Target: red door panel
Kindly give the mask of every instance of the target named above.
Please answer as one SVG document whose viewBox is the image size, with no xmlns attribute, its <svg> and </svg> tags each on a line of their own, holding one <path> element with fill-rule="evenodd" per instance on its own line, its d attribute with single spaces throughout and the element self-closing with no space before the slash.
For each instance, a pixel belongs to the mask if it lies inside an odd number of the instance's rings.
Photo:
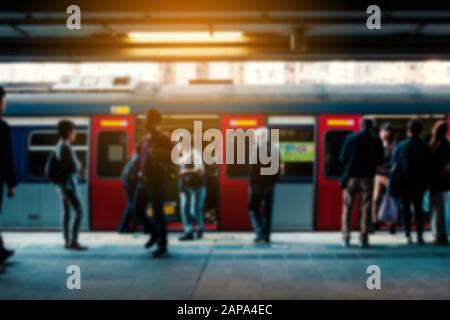
<svg viewBox="0 0 450 320">
<path fill-rule="evenodd" d="M 123 186 L 120 180 L 120 173 L 121 169 L 134 150 L 135 120 L 134 116 L 93 116 L 92 121 L 90 172 L 90 195 L 91 217 L 91 226 L 93 230 L 116 230 L 126 205 L 126 201 Z"/>
<path fill-rule="evenodd" d="M 339 185 L 339 179 L 341 168 L 338 162 L 338 158 L 342 143 L 347 135 L 360 129 L 360 125 L 361 115 L 320 115 L 318 123 L 318 159 L 316 205 L 316 229 L 321 230 L 339 230 L 341 226 L 342 200 L 342 190 Z M 356 214 L 353 217 L 353 226 L 356 227 L 358 218 Z M 356 202 L 355 211 L 359 207 Z"/>
<path fill-rule="evenodd" d="M 221 230 L 251 230 L 251 223 L 248 214 L 248 181 L 246 177 L 233 176 L 228 172 L 226 163 L 220 166 L 220 211 L 219 226 Z M 264 125 L 264 115 L 227 115 L 222 117 L 221 122 L 221 129 L 223 136 L 223 158 L 226 159 L 225 149 L 226 143 L 226 129 L 247 129 L 260 127 Z"/>
</svg>

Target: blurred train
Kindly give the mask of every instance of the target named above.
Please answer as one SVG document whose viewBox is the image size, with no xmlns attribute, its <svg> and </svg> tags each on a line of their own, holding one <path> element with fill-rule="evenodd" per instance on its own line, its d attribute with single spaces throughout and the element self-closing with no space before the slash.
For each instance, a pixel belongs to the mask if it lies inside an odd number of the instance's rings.
<svg viewBox="0 0 450 320">
<path fill-rule="evenodd" d="M 436 119 L 448 119 L 450 111 L 450 86 L 424 87 L 407 85 L 389 86 L 370 86 L 366 85 L 340 86 L 317 85 L 243 86 L 228 84 L 157 85 L 149 83 L 140 83 L 128 77 L 79 77 L 67 79 L 59 83 L 34 85 L 6 84 L 8 105 L 5 119 L 11 125 L 14 153 L 19 184 L 15 199 L 4 201 L 4 214 L 0 215 L 0 226 L 5 229 L 52 230 L 60 227 L 59 211 L 60 205 L 55 188 L 44 176 L 44 166 L 49 153 L 57 142 L 56 125 L 61 118 L 70 118 L 76 123 L 78 135 L 74 147 L 83 165 L 84 171 L 80 182 L 85 214 L 83 225 L 84 230 L 115 230 L 125 208 L 124 192 L 119 177 L 122 168 L 143 135 L 144 112 L 151 106 L 163 112 L 163 128 L 169 132 L 177 128 L 192 130 L 194 120 L 202 120 L 204 130 L 217 127 L 224 132 L 229 128 L 251 128 L 263 126 L 280 129 L 281 160 L 285 165 L 285 170 L 276 186 L 274 205 L 273 230 L 336 230 L 340 229 L 341 203 L 341 191 L 337 182 L 343 168 L 337 159 L 345 136 L 360 129 L 360 118 L 368 116 L 375 118 L 378 124 L 389 121 L 395 127 L 399 140 L 405 137 L 406 122 L 413 116 L 422 117 L 428 134 Z M 208 230 L 250 230 L 250 223 L 247 210 L 248 194 L 247 165 L 234 165 L 225 164 L 207 166 L 207 195 L 205 213 Z M 172 229 L 181 229 L 177 204 L 176 182 L 172 180 L 164 209 Z"/>
</svg>

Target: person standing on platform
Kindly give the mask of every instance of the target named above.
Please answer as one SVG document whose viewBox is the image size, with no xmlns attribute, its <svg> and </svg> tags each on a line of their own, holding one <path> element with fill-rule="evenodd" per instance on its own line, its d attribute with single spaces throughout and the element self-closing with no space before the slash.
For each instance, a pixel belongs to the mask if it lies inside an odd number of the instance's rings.
<svg viewBox="0 0 450 320">
<path fill-rule="evenodd" d="M 138 181 L 134 197 L 134 208 L 136 216 L 144 226 L 145 230 L 150 233 L 150 237 L 146 244 L 146 248 L 150 248 L 153 244 L 157 243 L 157 248 L 153 253 L 153 257 L 157 258 L 167 253 L 168 237 L 167 224 L 164 211 L 164 205 L 169 177 L 175 170 L 175 168 L 171 161 L 171 151 L 173 147 L 170 136 L 162 131 L 161 127 L 162 115 L 155 109 L 149 109 L 146 115 L 146 129 L 147 133 L 143 140 L 137 145 L 136 152 L 138 159 Z M 147 207 L 151 203 L 153 211 L 153 220 L 147 219 Z"/>
<path fill-rule="evenodd" d="M 206 194 L 205 177 L 205 170 L 201 153 L 197 149 L 193 148 L 181 160 L 179 175 L 180 207 L 181 215 L 184 227 L 184 234 L 178 239 L 181 241 L 194 240 L 194 229 L 192 225 L 191 219 L 195 218 L 197 225 L 197 239 L 202 239 L 204 230 L 204 212 L 203 212 Z"/>
<path fill-rule="evenodd" d="M 61 120 L 58 124 L 58 134 L 60 139 L 55 148 L 48 158 L 45 170 L 46 174 L 50 181 L 57 185 L 61 199 L 63 212 L 62 216 L 63 224 L 63 235 L 66 249 L 77 250 L 86 250 L 87 247 L 80 245 L 78 241 L 79 232 L 83 211 L 81 200 L 78 191 L 78 181 L 80 172 L 82 169 L 81 165 L 71 145 L 76 139 L 76 133 L 75 124 L 69 120 Z M 75 213 L 72 223 L 70 212 L 72 208 Z"/>
<path fill-rule="evenodd" d="M 446 197 L 447 193 L 450 189 L 450 145 L 447 137 L 448 131 L 448 124 L 444 121 L 438 121 L 433 128 L 430 144 L 432 155 L 432 175 L 430 193 L 430 212 L 433 216 L 432 223 L 434 236 L 435 236 L 435 245 L 448 245 L 448 234 L 446 228 L 446 221 L 445 217 L 446 207 Z"/>
<path fill-rule="evenodd" d="M 257 142 L 250 155 L 254 159 L 250 168 L 250 175 L 249 184 L 250 188 L 249 193 L 249 212 L 255 236 L 254 241 L 256 243 L 270 243 L 272 223 L 272 218 L 273 196 L 276 183 L 278 180 L 283 166 L 281 165 L 276 173 L 271 175 L 263 175 L 261 169 L 269 166 L 262 164 L 259 152 L 260 148 L 266 148 L 268 157 L 272 157 L 273 153 L 279 153 L 278 148 L 272 143 L 267 131 L 263 129 L 257 131 L 256 137 Z M 279 161 L 279 156 L 275 158 Z"/>
<path fill-rule="evenodd" d="M 380 134 L 380 138 L 382 139 L 384 150 L 384 161 L 382 165 L 377 168 L 374 184 L 373 200 L 372 207 L 372 222 L 371 233 L 373 233 L 379 229 L 382 222 L 378 220 L 378 215 L 380 210 L 380 206 L 384 196 L 386 195 L 389 183 L 389 175 L 391 167 L 392 157 L 396 146 L 394 134 L 394 129 L 390 123 L 386 123 L 381 127 Z M 396 232 L 396 224 L 392 221 L 389 226 L 390 226 L 390 233 L 393 234 Z"/>
<path fill-rule="evenodd" d="M 0 214 L 1 212 L 4 193 L 4 184 L 7 188 L 7 195 L 10 199 L 15 196 L 15 189 L 17 184 L 14 165 L 11 140 L 10 130 L 9 126 L 1 117 L 6 110 L 6 94 L 4 89 L 0 86 Z M 0 235 L 0 265 L 4 264 L 14 253 L 14 251 L 5 248 L 1 234 Z"/>
<path fill-rule="evenodd" d="M 415 220 L 417 228 L 417 244 L 424 244 L 423 234 L 424 226 L 423 199 L 425 192 L 429 187 L 430 183 L 432 159 L 431 158 L 431 149 L 420 137 L 423 127 L 422 122 L 418 119 L 414 119 L 408 122 L 408 138 L 398 144 L 398 146 L 393 156 L 393 161 L 390 179 L 389 189 L 392 196 L 400 198 L 401 204 L 401 209 L 404 222 L 405 233 L 408 245 L 412 243 L 411 236 L 411 219 L 412 217 L 411 206 L 414 206 Z"/>
<path fill-rule="evenodd" d="M 136 168 L 137 170 L 138 157 L 134 154 L 124 167 L 121 174 L 121 180 L 124 186 L 127 204 L 126 208 L 119 225 L 118 230 L 119 233 L 125 233 L 130 232 L 130 224 L 134 216 L 133 207 L 133 197 L 135 193 L 137 181 L 137 175 Z"/>
<path fill-rule="evenodd" d="M 354 204 L 357 195 L 361 194 L 361 198 L 360 235 L 360 242 L 362 247 L 365 248 L 369 246 L 368 232 L 372 202 L 374 179 L 376 172 L 378 166 L 382 165 L 384 158 L 384 151 L 382 141 L 373 131 L 374 123 L 372 119 L 362 119 L 362 131 L 349 135 L 345 141 L 340 156 L 340 161 L 344 166 L 344 170 L 341 179 L 341 187 L 344 188 L 343 197 L 342 229 L 344 245 L 347 247 L 350 245 L 351 221 Z"/>
</svg>

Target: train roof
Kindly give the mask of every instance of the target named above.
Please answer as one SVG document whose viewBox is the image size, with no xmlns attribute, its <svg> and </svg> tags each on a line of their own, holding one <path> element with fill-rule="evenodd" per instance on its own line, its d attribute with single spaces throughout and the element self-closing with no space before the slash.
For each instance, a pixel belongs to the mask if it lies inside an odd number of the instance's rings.
<svg viewBox="0 0 450 320">
<path fill-rule="evenodd" d="M 321 84 L 305 85 L 220 85 L 216 84 L 182 85 L 159 85 L 148 83 L 140 83 L 130 90 L 112 91 L 100 91 L 54 90 L 41 84 L 38 90 L 28 87 L 26 91 L 18 87 L 7 87 L 8 95 L 8 114 L 14 115 L 41 114 L 83 114 L 110 113 L 113 106 L 128 106 L 132 113 L 141 113 L 150 106 L 158 108 L 165 112 L 189 113 L 204 112 L 209 113 L 250 112 L 267 112 L 272 113 L 301 112 L 308 113 L 337 112 L 381 113 L 400 112 L 429 113 L 450 113 L 450 85 L 427 86 L 421 85 L 325 85 Z"/>
</svg>

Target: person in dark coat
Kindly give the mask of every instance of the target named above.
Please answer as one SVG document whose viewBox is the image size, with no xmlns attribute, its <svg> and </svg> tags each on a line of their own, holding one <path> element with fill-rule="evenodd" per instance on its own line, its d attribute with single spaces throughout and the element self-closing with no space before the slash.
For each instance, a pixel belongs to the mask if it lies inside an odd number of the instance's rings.
<svg viewBox="0 0 450 320">
<path fill-rule="evenodd" d="M 6 111 L 6 94 L 3 88 L 0 86 L 0 213 L 1 213 L 4 190 L 4 184 L 7 188 L 7 196 L 10 198 L 14 197 L 17 183 L 14 166 L 13 155 L 9 125 L 1 118 L 2 114 Z M 0 266 L 15 253 L 13 250 L 6 249 L 4 246 L 3 240 L 0 233 Z"/>
<path fill-rule="evenodd" d="M 278 168 L 275 174 L 263 174 L 262 169 L 270 166 L 262 164 L 259 155 L 259 150 L 265 143 L 266 145 L 267 156 L 275 159 L 275 161 L 279 161 L 280 158 L 278 149 L 267 135 L 261 129 L 257 134 L 257 142 L 254 148 L 251 156 L 254 163 L 250 166 L 249 193 L 249 211 L 255 236 L 254 241 L 256 243 L 270 243 L 271 230 L 272 226 L 272 219 L 273 197 L 275 186 L 279 178 L 281 167 L 279 163 Z M 276 152 L 279 156 L 272 157 Z"/>
<path fill-rule="evenodd" d="M 446 228 L 445 211 L 446 213 L 446 194 L 450 187 L 450 145 L 447 137 L 448 131 L 448 125 L 446 121 L 437 121 L 433 128 L 430 144 L 432 155 L 432 165 L 431 166 L 432 170 L 430 192 L 430 212 L 433 216 L 432 223 L 434 236 L 435 236 L 435 245 L 448 245 L 448 236 Z"/>
<path fill-rule="evenodd" d="M 166 195 L 168 183 L 170 175 L 176 171 L 171 159 L 171 153 L 173 146 L 169 135 L 162 131 L 161 127 L 162 115 L 155 109 L 150 109 L 146 115 L 146 126 L 147 134 L 141 142 L 137 145 L 136 152 L 138 159 L 138 181 L 134 197 L 134 209 L 136 218 L 143 224 L 145 231 L 149 233 L 150 237 L 144 247 L 151 248 L 156 242 L 157 248 L 153 253 L 153 257 L 157 258 L 167 253 L 168 237 L 167 224 L 164 211 L 164 202 Z M 146 218 L 148 204 L 152 204 L 153 214 L 153 219 L 150 220 Z"/>
<path fill-rule="evenodd" d="M 341 185 L 344 189 L 343 196 L 342 229 L 344 244 L 347 248 L 350 244 L 351 218 L 354 204 L 358 193 L 361 193 L 361 205 L 362 207 L 360 221 L 360 238 L 361 246 L 365 248 L 369 245 L 368 238 L 368 232 L 373 194 L 374 179 L 377 168 L 384 162 L 384 149 L 381 139 L 373 132 L 374 122 L 370 119 L 364 119 L 362 123 L 362 130 L 347 137 L 340 154 L 340 160 L 344 167 L 343 175 L 341 178 Z"/>
<path fill-rule="evenodd" d="M 404 222 L 405 233 L 408 244 L 412 243 L 411 236 L 411 219 L 412 217 L 411 206 L 414 206 L 415 220 L 417 227 L 417 240 L 418 244 L 423 244 L 424 217 L 423 208 L 423 199 L 425 192 L 430 187 L 431 165 L 431 151 L 429 147 L 420 137 L 423 127 L 422 122 L 418 119 L 414 119 L 408 122 L 408 138 L 399 144 L 392 158 L 393 161 L 389 187 L 391 195 L 400 198 L 401 202 L 401 209 Z"/>
</svg>

